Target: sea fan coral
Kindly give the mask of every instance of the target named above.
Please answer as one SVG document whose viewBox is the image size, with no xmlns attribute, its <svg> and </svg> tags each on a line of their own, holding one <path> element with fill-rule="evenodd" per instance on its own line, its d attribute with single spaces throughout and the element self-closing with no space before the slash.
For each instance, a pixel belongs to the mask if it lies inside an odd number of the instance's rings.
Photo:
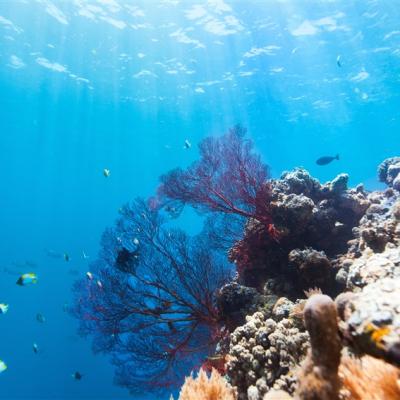
<svg viewBox="0 0 400 400">
<path fill-rule="evenodd" d="M 268 210 L 269 204 L 270 186 L 266 183 L 269 175 L 267 166 L 261 162 L 261 158 L 252 151 L 252 142 L 245 138 L 246 130 L 237 125 L 226 134 L 220 137 L 209 137 L 200 142 L 199 149 L 201 158 L 185 170 L 178 168 L 161 177 L 161 184 L 158 190 L 161 205 L 173 201 L 190 205 L 202 212 L 215 212 L 230 215 L 233 219 L 238 218 L 242 219 L 255 218 L 261 222 L 273 232 L 272 221 Z"/>
<path fill-rule="evenodd" d="M 237 398 L 235 391 L 223 377 L 214 369 L 213 369 L 209 378 L 204 370 L 200 370 L 197 378 L 193 378 L 193 376 L 187 377 L 184 384 L 181 389 L 180 393 L 179 400 L 236 400 Z"/>
<path fill-rule="evenodd" d="M 145 200 L 138 199 L 121 209 L 121 216 L 114 229 L 107 231 L 103 237 L 100 258 L 92 267 L 92 275 L 95 279 L 82 279 L 75 285 L 76 301 L 74 313 L 80 320 L 81 333 L 94 335 L 94 350 L 111 353 L 117 368 L 117 382 L 133 391 L 140 390 L 144 386 L 148 389 L 177 384 L 186 372 L 201 364 L 205 356 L 211 354 L 219 337 L 220 316 L 215 301 L 215 291 L 230 278 L 230 268 L 222 257 L 210 250 L 208 244 L 201 235 L 192 238 L 180 230 L 167 228 L 159 211 L 151 209 Z"/>
</svg>

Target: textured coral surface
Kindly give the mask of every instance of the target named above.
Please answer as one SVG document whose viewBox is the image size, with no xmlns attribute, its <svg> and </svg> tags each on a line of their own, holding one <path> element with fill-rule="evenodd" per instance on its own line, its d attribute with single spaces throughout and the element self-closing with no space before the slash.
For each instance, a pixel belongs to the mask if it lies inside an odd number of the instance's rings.
<svg viewBox="0 0 400 400">
<path fill-rule="evenodd" d="M 238 398 L 251 400 L 291 398 L 290 393 L 299 399 L 397 399 L 398 371 L 394 366 L 400 366 L 400 210 L 400 156 L 383 161 L 378 170 L 379 178 L 389 186 L 385 191 L 367 192 L 361 184 L 352 190 L 347 187 L 348 175 L 341 174 L 327 184 L 321 184 L 305 170 L 300 168 L 285 173 L 271 184 L 271 213 L 274 225 L 279 233 L 279 240 L 272 240 L 261 223 L 249 218 L 243 236 L 230 250 L 230 259 L 240 265 L 236 283 L 240 289 L 242 304 L 236 311 L 247 320 L 230 334 L 227 374 L 230 381 L 238 390 Z M 369 354 L 384 360 L 365 358 L 360 362 L 345 356 L 340 367 L 341 347 L 359 356 Z M 335 303 L 326 296 L 316 294 L 306 303 L 306 294 L 319 291 L 337 298 Z M 380 386 L 377 379 L 368 380 L 368 376 L 373 374 L 374 369 L 380 369 Z M 229 298 L 225 297 L 224 310 L 230 310 Z M 376 394 L 365 394 L 376 385 Z M 310 342 L 312 349 L 305 359 Z M 234 306 L 229 312 L 234 314 Z"/>
</svg>

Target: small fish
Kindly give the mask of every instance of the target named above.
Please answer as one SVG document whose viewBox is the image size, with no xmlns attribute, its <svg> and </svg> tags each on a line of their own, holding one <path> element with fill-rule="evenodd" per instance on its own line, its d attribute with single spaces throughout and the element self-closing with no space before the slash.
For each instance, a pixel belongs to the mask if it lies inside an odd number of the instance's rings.
<svg viewBox="0 0 400 400">
<path fill-rule="evenodd" d="M 111 173 L 109 169 L 105 168 L 104 170 L 103 168 L 103 173 L 104 177 L 109 177 Z"/>
<path fill-rule="evenodd" d="M 341 55 L 338 55 L 336 59 L 336 63 L 338 67 L 342 67 L 342 61 L 341 63 L 342 58 Z"/>
<path fill-rule="evenodd" d="M 133 244 L 137 246 L 138 246 L 140 242 L 139 243 L 139 239 L 135 238 L 133 240 Z"/>
<path fill-rule="evenodd" d="M 21 275 L 15 283 L 21 286 L 25 286 L 31 284 L 36 284 L 38 280 L 37 275 L 34 273 L 26 273 L 22 275 Z"/>
<path fill-rule="evenodd" d="M 64 253 L 63 256 L 63 257 L 66 262 L 70 261 L 70 257 L 68 253 Z"/>
<path fill-rule="evenodd" d="M 103 289 L 103 285 L 101 281 L 99 280 L 98 279 L 96 283 L 97 285 L 100 289 Z"/>
<path fill-rule="evenodd" d="M 82 250 L 82 255 L 83 259 L 87 259 L 90 257 L 83 251 Z"/>
<path fill-rule="evenodd" d="M 7 366 L 4 361 L 0 360 L 0 373 L 4 372 L 7 368 Z"/>
<path fill-rule="evenodd" d="M 39 348 L 37 344 L 35 343 L 33 343 L 32 348 L 34 353 L 37 354 L 39 352 Z"/>
<path fill-rule="evenodd" d="M 190 149 L 192 145 L 191 144 L 191 143 L 187 138 L 184 142 L 184 148 L 186 149 Z"/>
<path fill-rule="evenodd" d="M 72 374 L 72 378 L 76 380 L 81 380 L 83 376 L 80 372 L 77 371 Z"/>
<path fill-rule="evenodd" d="M 0 303 L 0 314 L 4 314 L 8 312 L 9 306 L 9 305 L 4 303 Z"/>
<path fill-rule="evenodd" d="M 316 164 L 321 165 L 326 165 L 330 163 L 334 160 L 339 160 L 339 155 L 338 153 L 335 157 L 331 156 L 326 156 L 322 157 L 317 160 L 316 159 Z"/>
<path fill-rule="evenodd" d="M 88 272 L 87 271 L 86 276 L 90 281 L 93 280 L 93 274 L 90 272 Z"/>
<path fill-rule="evenodd" d="M 46 319 L 43 314 L 39 313 L 37 313 L 36 316 L 36 320 L 40 323 L 45 323 Z"/>
</svg>

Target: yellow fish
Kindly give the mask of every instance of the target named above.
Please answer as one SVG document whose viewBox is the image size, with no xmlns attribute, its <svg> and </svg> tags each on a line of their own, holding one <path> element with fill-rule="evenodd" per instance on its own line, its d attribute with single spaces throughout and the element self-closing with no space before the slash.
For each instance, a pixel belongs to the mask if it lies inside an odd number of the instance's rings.
<svg viewBox="0 0 400 400">
<path fill-rule="evenodd" d="M 18 279 L 16 283 L 17 284 L 21 286 L 30 285 L 28 284 L 33 284 L 37 283 L 38 279 L 36 274 L 34 273 L 27 273 L 22 275 L 18 278 Z"/>
</svg>

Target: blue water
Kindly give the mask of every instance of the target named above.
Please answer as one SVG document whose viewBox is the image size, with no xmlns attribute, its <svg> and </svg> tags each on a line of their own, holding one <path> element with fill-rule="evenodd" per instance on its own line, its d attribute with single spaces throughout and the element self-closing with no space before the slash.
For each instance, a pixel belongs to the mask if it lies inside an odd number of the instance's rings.
<svg viewBox="0 0 400 400">
<path fill-rule="evenodd" d="M 8 369 L 0 375 L 0 399 L 115 399 L 132 398 L 127 391 L 113 384 L 113 368 L 106 356 L 92 355 L 90 340 L 77 337 L 77 323 L 62 307 L 72 301 L 71 287 L 74 281 L 88 270 L 88 263 L 96 258 L 100 237 L 105 228 L 112 225 L 122 204 L 139 195 L 146 197 L 154 193 L 160 175 L 177 166 L 186 166 L 198 156 L 196 145 L 203 137 L 222 134 L 238 122 L 245 126 L 274 177 L 296 166 L 303 166 L 323 182 L 342 172 L 349 173 L 352 186 L 363 181 L 368 189 L 379 188 L 375 168 L 384 158 L 399 154 L 400 33 L 399 29 L 400 9 L 396 1 L 272 0 L 257 1 L 101 0 L 0 0 L 0 301 L 10 304 L 9 313 L 0 316 L 0 359 L 7 363 Z M 37 272 L 40 283 L 30 287 L 15 286 L 18 273 Z M 338 154 L 341 160 L 320 168 L 315 162 L 319 156 Z M 80 382 L 72 379 L 71 374 L 78 369 L 84 376 Z M 47 319 L 42 325 L 35 320 L 38 311 Z M 40 346 L 38 355 L 31 350 L 34 341 Z M 103 177 L 103 168 L 111 170 L 110 178 Z M 185 139 L 193 143 L 190 149 L 184 149 Z M 160 398 L 143 394 L 137 399 Z M 71 257 L 68 263 L 62 258 L 65 252 Z"/>
</svg>

